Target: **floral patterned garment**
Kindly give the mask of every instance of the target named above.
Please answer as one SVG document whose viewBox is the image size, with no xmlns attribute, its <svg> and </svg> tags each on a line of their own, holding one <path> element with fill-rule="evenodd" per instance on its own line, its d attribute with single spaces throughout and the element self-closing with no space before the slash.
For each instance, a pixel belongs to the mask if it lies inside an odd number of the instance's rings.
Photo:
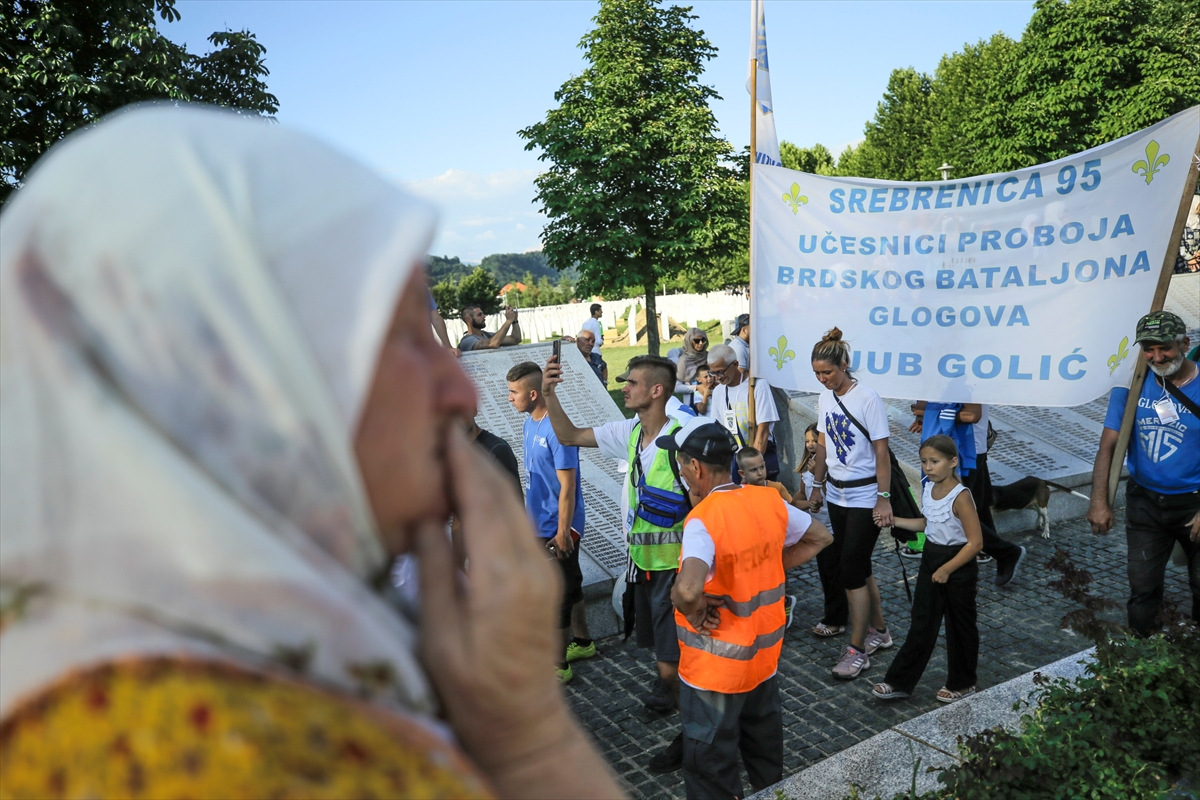
<svg viewBox="0 0 1200 800">
<path fill-rule="evenodd" d="M 341 695 L 289 679 L 271 677 L 224 664 L 157 658 L 108 664 L 70 676 L 22 704 L 0 722 L 0 798 L 387 798 L 472 798 L 492 796 L 464 757 L 415 722 Z"/>
</svg>

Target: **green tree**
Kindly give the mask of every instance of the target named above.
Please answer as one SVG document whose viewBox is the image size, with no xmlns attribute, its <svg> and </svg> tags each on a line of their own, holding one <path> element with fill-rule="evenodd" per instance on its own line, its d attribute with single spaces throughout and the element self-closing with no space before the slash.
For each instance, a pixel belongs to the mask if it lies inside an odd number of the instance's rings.
<svg viewBox="0 0 1200 800">
<path fill-rule="evenodd" d="M 0 41 L 4 41 L 4 61 L 0 63 L 0 203 L 18 187 L 27 171 L 48 148 L 69 133 L 133 102 L 157 99 L 201 102 L 229 107 L 243 113 L 273 115 L 278 109 L 278 99 L 268 92 L 263 78 L 269 74 L 263 60 L 265 49 L 249 31 L 216 32 L 207 39 L 214 48 L 205 55 L 194 54 L 168 40 L 156 28 L 156 15 L 169 22 L 180 18 L 172 0 L 9 0 L 0 14 Z"/>
<path fill-rule="evenodd" d="M 780 152 L 782 164 L 786 168 L 813 174 L 828 175 L 833 175 L 835 165 L 833 156 L 825 146 L 819 143 L 810 148 L 803 148 L 783 139 L 780 143 Z"/>
<path fill-rule="evenodd" d="M 938 179 L 937 168 L 944 160 L 952 165 L 956 177 L 1011 170 L 1065 157 L 1139 130 L 1200 102 L 1200 0 L 1037 0 L 1031 20 L 1018 43 L 999 33 L 942 59 L 932 79 L 910 68 L 894 71 L 874 119 L 866 125 L 864 141 L 839 156 L 836 174 L 900 180 Z"/>
<path fill-rule="evenodd" d="M 998 32 L 990 40 L 964 45 L 963 51 L 944 56 L 937 67 L 932 83 L 929 137 L 920 156 L 918 172 L 923 179 L 940 178 L 939 168 L 944 162 L 951 165 L 955 176 L 977 175 L 997 170 L 988 141 L 988 130 L 986 121 L 991 96 L 995 94 L 1000 76 L 1008 71 L 1016 54 L 1017 42 Z"/>
<path fill-rule="evenodd" d="M 547 113 L 545 120 L 520 131 L 528 149 L 538 149 L 550 168 L 536 179 L 537 199 L 549 220 L 541 237 L 549 263 L 561 270 L 577 264 L 580 275 L 577 292 L 616 295 L 636 286 L 644 293 L 648 312 L 656 313 L 654 295 L 665 278 L 731 254 L 734 229 L 745 220 L 745 194 L 740 191 L 735 171 L 722 162 L 733 152 L 727 142 L 717 136 L 715 119 L 708 105 L 717 92 L 699 81 L 705 62 L 717 52 L 701 31 L 691 28 L 690 7 L 662 6 L 660 0 L 601 0 L 594 28 L 581 41 L 587 67 L 565 83 L 554 96 L 559 105 Z M 648 351 L 659 353 L 658 327 L 651 325 Z"/>
<path fill-rule="evenodd" d="M 490 273 L 481 267 L 477 267 L 474 271 L 459 282 L 457 288 L 459 309 L 474 305 L 478 305 L 487 314 L 493 314 L 500 310 L 501 304 L 498 296 L 500 288 Z"/>
<path fill-rule="evenodd" d="M 457 317 L 460 310 L 458 288 L 453 279 L 447 278 L 431 285 L 430 289 L 437 307 L 439 315 L 446 319 Z"/>
<path fill-rule="evenodd" d="M 983 144 L 991 150 L 993 170 L 1010 170 L 1063 157 L 1126 135 L 1200 103 L 1200 1 L 1191 0 L 1037 0 L 1035 12 L 1006 70 L 998 75 L 986 120 L 989 128 Z"/>
<path fill-rule="evenodd" d="M 481 260 L 480 266 L 489 271 L 501 285 L 523 279 L 521 275 L 530 274 L 535 278 L 545 277 L 556 278 L 559 272 L 549 265 L 545 256 L 541 251 L 525 253 L 505 253 L 488 255 Z"/>
<path fill-rule="evenodd" d="M 920 174 L 920 159 L 928 144 L 930 133 L 930 102 L 932 87 L 930 77 L 909 67 L 892 71 L 883 99 L 878 105 L 875 118 L 865 126 L 865 138 L 858 146 L 847 149 L 838 159 L 836 174 L 905 181 L 928 179 L 932 176 Z"/>
<path fill-rule="evenodd" d="M 458 256 L 441 256 L 429 255 L 429 271 L 431 283 L 448 279 L 454 281 L 459 280 L 473 272 L 472 267 L 461 262 Z"/>
</svg>

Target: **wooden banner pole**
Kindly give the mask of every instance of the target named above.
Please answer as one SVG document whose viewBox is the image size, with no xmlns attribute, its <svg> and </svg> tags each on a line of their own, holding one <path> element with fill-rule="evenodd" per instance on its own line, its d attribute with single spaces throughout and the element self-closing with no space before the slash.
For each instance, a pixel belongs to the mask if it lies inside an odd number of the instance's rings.
<svg viewBox="0 0 1200 800">
<path fill-rule="evenodd" d="M 1162 310 L 1169 287 L 1178 250 L 1193 196 L 1200 178 L 1200 137 L 1198 137 L 1173 228 L 1149 313 Z M 1115 502 L 1121 471 L 1131 436 L 1137 405 L 1148 370 L 1148 363 L 1142 355 L 1140 345 L 1135 345 L 1137 361 L 1109 473 L 1108 484 L 1108 498 L 1110 509 Z"/>
<path fill-rule="evenodd" d="M 749 221 L 748 296 L 748 313 L 753 323 L 754 269 L 754 227 L 753 220 L 754 170 L 757 154 L 757 58 L 752 58 L 751 63 L 751 97 L 749 175 L 750 190 L 749 197 Z M 745 366 L 749 377 L 748 404 L 749 428 L 750 440 L 746 445 L 752 445 L 757 427 L 755 393 L 755 380 L 748 362 Z"/>
</svg>

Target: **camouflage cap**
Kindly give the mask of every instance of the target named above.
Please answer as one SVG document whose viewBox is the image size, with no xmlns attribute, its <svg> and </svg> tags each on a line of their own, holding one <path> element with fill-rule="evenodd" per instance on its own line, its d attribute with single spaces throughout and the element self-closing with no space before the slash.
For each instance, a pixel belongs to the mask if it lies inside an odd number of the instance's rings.
<svg viewBox="0 0 1200 800">
<path fill-rule="evenodd" d="M 1178 337 L 1187 333 L 1186 326 L 1180 317 L 1168 311 L 1157 311 L 1146 315 L 1137 323 L 1135 343 L 1151 343 L 1164 344 L 1172 342 Z"/>
</svg>

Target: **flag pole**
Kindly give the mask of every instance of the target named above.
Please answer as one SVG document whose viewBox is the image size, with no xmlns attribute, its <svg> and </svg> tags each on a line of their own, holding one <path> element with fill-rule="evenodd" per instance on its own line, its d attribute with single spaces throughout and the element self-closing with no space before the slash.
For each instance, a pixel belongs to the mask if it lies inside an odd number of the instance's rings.
<svg viewBox="0 0 1200 800">
<path fill-rule="evenodd" d="M 751 58 L 751 101 L 749 171 L 749 221 L 750 225 L 749 236 L 748 281 L 748 315 L 753 323 L 754 265 L 753 267 L 754 243 L 753 208 L 754 166 L 757 154 L 757 58 Z M 757 427 L 755 393 L 756 382 L 748 362 L 746 366 L 749 379 L 748 402 L 749 430 L 752 445 Z"/>
<path fill-rule="evenodd" d="M 1162 310 L 1169 287 L 1180 241 L 1189 211 L 1191 199 L 1195 193 L 1200 175 L 1200 138 L 1198 138 L 1178 208 L 1176 217 L 1149 313 Z M 1137 349 L 1137 362 L 1109 471 L 1107 493 L 1110 509 L 1114 505 L 1126 452 L 1130 441 L 1137 405 L 1148 369 L 1148 363 L 1141 353 L 1140 345 L 1134 345 Z"/>
</svg>

